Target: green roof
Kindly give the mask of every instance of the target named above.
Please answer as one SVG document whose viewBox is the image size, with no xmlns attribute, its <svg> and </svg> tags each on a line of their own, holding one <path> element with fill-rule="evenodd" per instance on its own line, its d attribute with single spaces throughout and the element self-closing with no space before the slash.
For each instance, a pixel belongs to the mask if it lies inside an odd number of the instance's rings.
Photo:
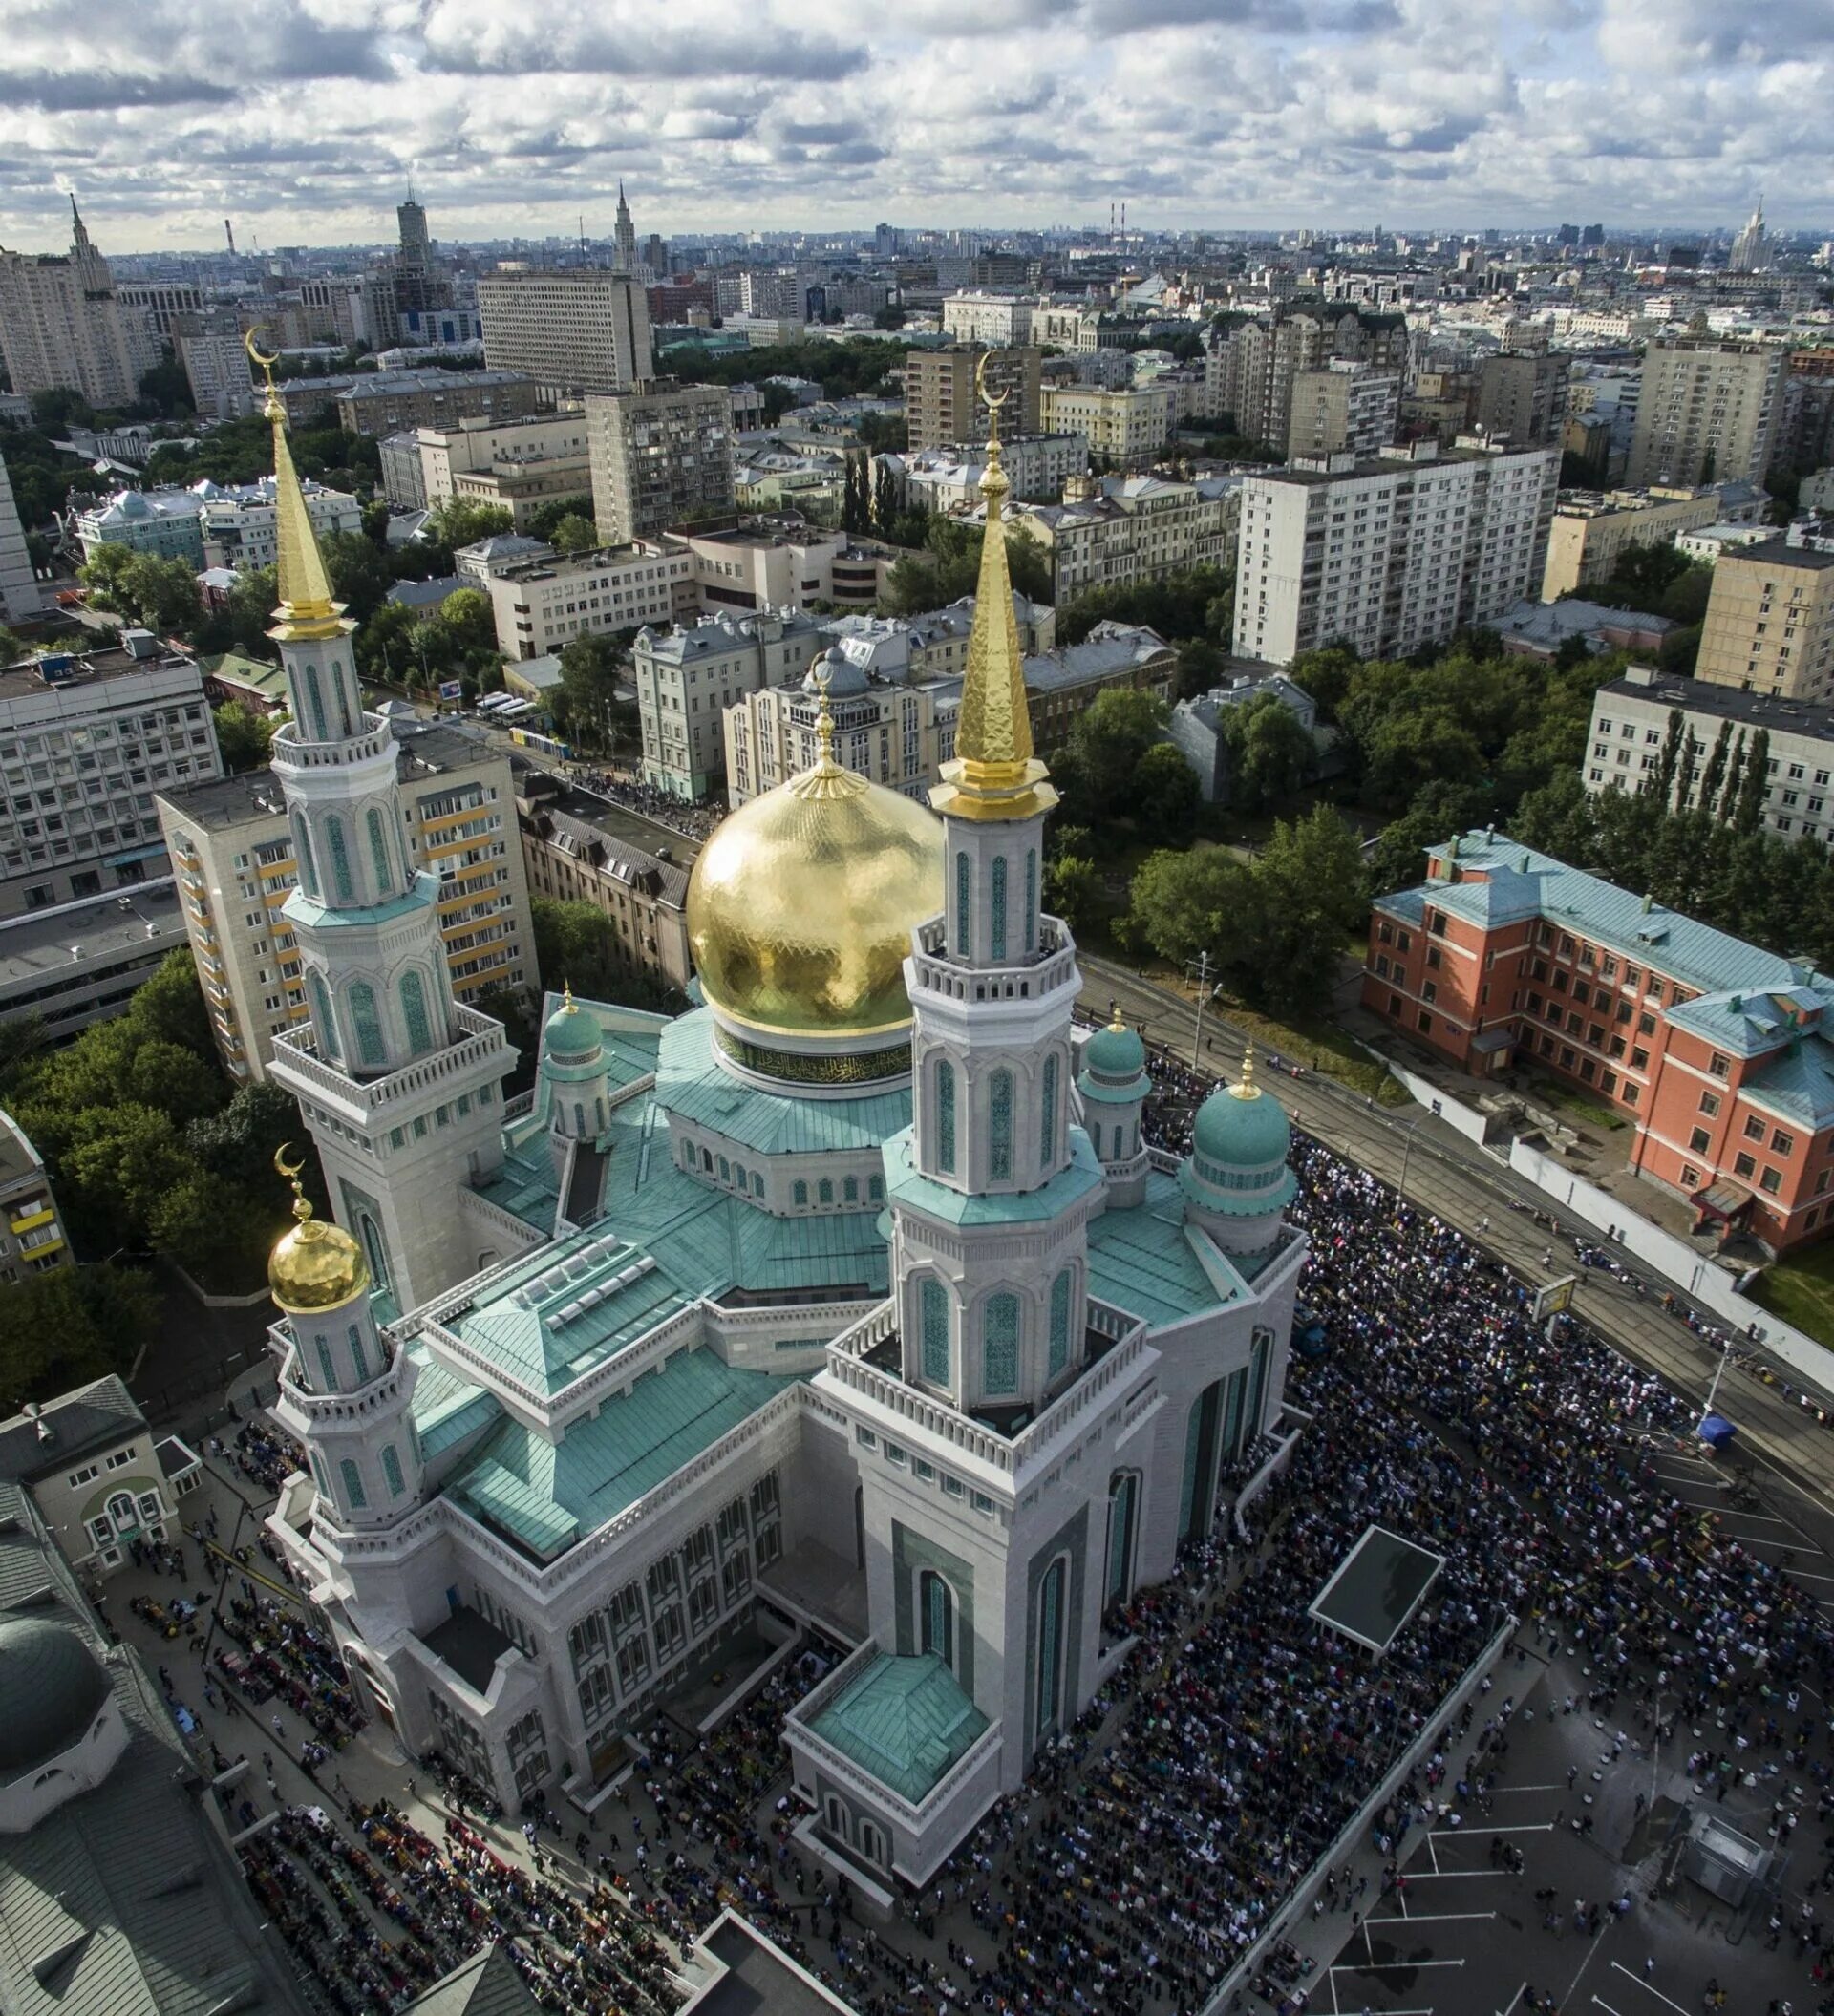
<svg viewBox="0 0 1834 2016">
<path fill-rule="evenodd" d="M 1740 1084 L 1739 1096 L 1748 1102 L 1817 1131 L 1834 1123 L 1834 1060 L 1825 1042 L 1793 1042 L 1782 1052 L 1767 1061 Z"/>
<path fill-rule="evenodd" d="M 672 1475 L 791 1384 L 787 1378 L 729 1367 L 711 1348 L 684 1348 L 588 1415 L 572 1421 L 555 1444 L 517 1421 L 505 1418 L 445 1488 L 465 1510 L 512 1537 L 541 1560 L 552 1560 Z"/>
<path fill-rule="evenodd" d="M 408 1346 L 406 1353 L 418 1369 L 412 1400 L 412 1418 L 424 1458 L 434 1459 L 501 1414 L 501 1408 L 495 1396 L 433 1355 L 422 1340 Z"/>
<path fill-rule="evenodd" d="M 1145 1046 L 1138 1031 L 1130 1028 L 1104 1027 L 1091 1036 L 1083 1048 L 1081 1061 L 1084 1072 L 1113 1081 L 1133 1081 L 1145 1072 Z"/>
<path fill-rule="evenodd" d="M 1290 1147 L 1290 1130 L 1288 1115 L 1278 1100 L 1262 1088 L 1251 1088 L 1252 1096 L 1242 1096 L 1234 1088 L 1216 1086 L 1199 1108 L 1193 1130 L 1193 1155 L 1231 1170 L 1261 1169 L 1285 1160 Z"/>
<path fill-rule="evenodd" d="M 724 1135 L 756 1155 L 770 1156 L 858 1150 L 872 1151 L 911 1122 L 909 1087 L 841 1098 L 779 1094 L 741 1083 L 720 1067 L 713 1053 L 713 1012 L 703 1008 L 681 1015 L 663 1029 L 657 1065 L 656 1102 L 666 1110 Z"/>
<path fill-rule="evenodd" d="M 1138 1208 L 1106 1211 L 1092 1220 L 1087 1233 L 1090 1293 L 1153 1326 L 1170 1325 L 1235 1299 L 1224 1295 L 1201 1263 L 1185 1222 L 1183 1198 L 1175 1178 L 1155 1170 L 1148 1178 L 1145 1202 Z"/>
<path fill-rule="evenodd" d="M 544 1062 L 577 1059 L 594 1055 L 601 1046 L 596 1019 L 568 995 L 547 1017 L 544 1026 L 541 1048 Z"/>
<path fill-rule="evenodd" d="M 904 1657 L 881 1653 L 808 1722 L 810 1730 L 911 1805 L 920 1804 L 989 1727 L 988 1717 L 973 1705 L 943 1660 L 934 1653 Z"/>
<path fill-rule="evenodd" d="M 1070 1130 L 1071 1161 L 1049 1181 L 1034 1191 L 968 1196 L 924 1176 L 916 1167 L 913 1135 L 908 1128 L 884 1145 L 887 1195 L 934 1220 L 957 1225 L 980 1225 L 1035 1221 L 1056 1217 L 1079 1195 L 1101 1184 L 1104 1178 L 1088 1136 L 1079 1127 Z"/>
</svg>

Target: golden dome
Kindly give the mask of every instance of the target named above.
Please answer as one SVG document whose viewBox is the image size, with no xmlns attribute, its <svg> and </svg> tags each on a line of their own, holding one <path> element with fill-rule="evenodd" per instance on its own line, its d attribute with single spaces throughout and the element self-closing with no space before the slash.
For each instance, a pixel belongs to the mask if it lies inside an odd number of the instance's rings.
<svg viewBox="0 0 1834 2016">
<path fill-rule="evenodd" d="M 911 1013 L 902 971 L 913 928 L 944 909 L 943 824 L 926 807 L 836 765 L 830 753 L 831 729 L 823 688 L 821 755 L 814 766 L 744 806 L 722 822 L 694 864 L 685 905 L 690 942 L 705 997 L 727 1019 L 766 1035 L 863 1036 L 907 1027 Z"/>
<path fill-rule="evenodd" d="M 295 1196 L 293 1227 L 276 1242 L 268 1262 L 268 1278 L 273 1300 L 285 1312 L 306 1314 L 339 1306 L 365 1291 L 370 1285 L 369 1268 L 355 1239 L 337 1224 L 316 1220 L 298 1181 L 301 1164 L 288 1165 L 284 1160 L 286 1143 L 275 1153 L 275 1168 L 292 1179 Z"/>
</svg>

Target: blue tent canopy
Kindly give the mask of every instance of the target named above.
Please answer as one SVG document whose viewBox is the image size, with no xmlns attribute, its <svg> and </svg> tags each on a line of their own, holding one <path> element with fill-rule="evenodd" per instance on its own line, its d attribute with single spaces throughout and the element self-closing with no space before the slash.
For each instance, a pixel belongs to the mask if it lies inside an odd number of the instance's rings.
<svg viewBox="0 0 1834 2016">
<path fill-rule="evenodd" d="M 1724 1449 L 1731 1443 L 1738 1432 L 1734 1424 L 1718 1413 L 1706 1413 L 1701 1419 L 1697 1432 L 1701 1439 L 1717 1450 Z"/>
</svg>

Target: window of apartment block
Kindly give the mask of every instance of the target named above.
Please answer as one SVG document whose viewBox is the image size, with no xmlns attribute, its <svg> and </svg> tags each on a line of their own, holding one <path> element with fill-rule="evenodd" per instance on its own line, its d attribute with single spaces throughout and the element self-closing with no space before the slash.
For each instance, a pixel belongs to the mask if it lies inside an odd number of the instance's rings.
<svg viewBox="0 0 1834 2016">
<path fill-rule="evenodd" d="M 1750 1154 L 1741 1152 L 1735 1157 L 1734 1170 L 1735 1175 L 1742 1178 L 1748 1178 L 1754 1174 L 1756 1167 L 1755 1159 Z"/>
</svg>

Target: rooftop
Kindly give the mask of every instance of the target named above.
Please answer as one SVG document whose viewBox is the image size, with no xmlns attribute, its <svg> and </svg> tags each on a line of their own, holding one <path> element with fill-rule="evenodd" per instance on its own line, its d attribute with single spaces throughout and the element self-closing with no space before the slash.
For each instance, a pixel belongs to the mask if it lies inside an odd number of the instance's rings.
<svg viewBox="0 0 1834 2016">
<path fill-rule="evenodd" d="M 849 2006 L 785 1955 L 772 1941 L 728 1908 L 698 1942 L 699 1956 L 720 1967 L 719 1975 L 684 2005 L 679 2016 L 853 2016 Z"/>
<path fill-rule="evenodd" d="M 194 660 L 166 649 L 143 630 L 127 634 L 147 641 L 138 651 L 126 645 L 77 653 L 58 650 L 45 652 L 0 668 L 0 702 L 52 694 L 65 696 L 109 680 L 149 671 L 188 672 L 202 685 L 202 673 Z"/>
<path fill-rule="evenodd" d="M 112 1448 L 146 1430 L 146 1419 L 119 1378 L 112 1374 L 53 1399 L 36 1411 L 20 1412 L 0 1423 L 0 1478 L 28 1483 L 60 1469 L 89 1451 Z"/>
<path fill-rule="evenodd" d="M 450 371 L 426 368 L 359 374 L 347 381 L 295 380 L 281 388 L 282 392 L 307 392 L 315 382 L 337 388 L 327 396 L 364 399 L 399 396 L 405 393 L 447 391 L 465 387 L 534 383 L 527 373 L 505 370 Z"/>
<path fill-rule="evenodd" d="M 176 885 L 170 877 L 0 922 L 0 991 L 9 994 L 64 971 L 87 973 L 111 958 L 151 951 L 159 955 L 186 940 L 184 918 Z"/>
<path fill-rule="evenodd" d="M 1598 698 L 1636 702 L 1732 722 L 1820 739 L 1834 739 L 1834 705 L 1785 700 L 1703 680 L 1668 678 L 1649 668 L 1633 668 L 1623 677 L 1598 688 Z"/>
<path fill-rule="evenodd" d="M 920 1804 L 989 1727 L 988 1717 L 976 1708 L 941 1657 L 933 1653 L 904 1657 L 881 1652 L 810 1720 L 809 1729 L 910 1804 Z"/>
</svg>

